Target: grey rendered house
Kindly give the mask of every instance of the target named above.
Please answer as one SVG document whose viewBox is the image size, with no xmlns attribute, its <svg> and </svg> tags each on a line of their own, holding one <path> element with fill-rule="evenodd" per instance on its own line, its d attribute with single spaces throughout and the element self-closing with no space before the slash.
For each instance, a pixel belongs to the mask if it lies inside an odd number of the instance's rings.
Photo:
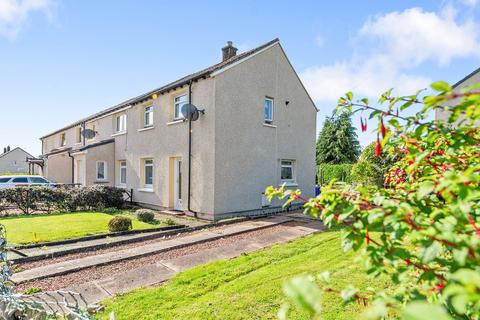
<svg viewBox="0 0 480 320">
<path fill-rule="evenodd" d="M 90 116 L 42 137 L 42 152 L 45 163 L 44 170 L 46 177 L 57 182 L 91 185 L 96 184 L 116 186 L 133 190 L 135 202 L 146 207 L 178 210 L 207 219 L 218 219 L 229 216 L 254 214 L 277 208 L 281 203 L 267 203 L 263 195 L 266 186 L 273 185 L 302 189 L 305 196 L 314 196 L 315 169 L 316 108 L 288 59 L 277 38 L 249 51 L 236 55 L 237 50 L 230 41 L 222 50 L 222 61 L 212 66 Z M 189 102 L 205 111 L 197 121 L 187 121 L 182 114 L 182 105 Z"/>
<path fill-rule="evenodd" d="M 460 89 L 470 85 L 480 83 L 480 68 L 478 68 L 463 78 L 453 85 L 453 89 Z M 448 111 L 443 109 L 437 108 L 435 114 L 435 119 L 438 120 L 442 120 L 446 121 L 448 118 L 450 114 Z M 455 104 L 459 100 L 453 100 L 451 101 L 450 101 L 449 105 Z M 460 116 L 458 121 L 462 121 L 462 116 Z"/>
<path fill-rule="evenodd" d="M 38 172 L 37 167 L 30 164 L 26 159 L 33 158 L 33 156 L 21 148 L 17 147 L 12 149 L 9 146 L 3 149 L 3 153 L 0 153 L 0 175 L 4 174 L 8 174 L 29 173 L 34 174 Z"/>
</svg>

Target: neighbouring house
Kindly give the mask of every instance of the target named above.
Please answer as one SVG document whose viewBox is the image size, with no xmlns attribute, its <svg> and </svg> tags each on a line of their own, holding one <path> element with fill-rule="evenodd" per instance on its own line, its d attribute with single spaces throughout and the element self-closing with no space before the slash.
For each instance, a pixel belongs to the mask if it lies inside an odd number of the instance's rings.
<svg viewBox="0 0 480 320">
<path fill-rule="evenodd" d="M 453 89 L 460 89 L 470 85 L 480 83 L 480 68 L 478 68 L 453 85 Z M 438 120 L 442 120 L 446 121 L 451 113 L 447 110 L 437 108 L 435 114 L 435 119 Z M 456 104 L 460 100 L 456 99 L 451 101 L 448 105 L 452 105 Z M 458 122 L 462 121 L 465 118 L 460 115 Z"/>
<path fill-rule="evenodd" d="M 145 207 L 179 210 L 203 218 L 215 220 L 231 216 L 257 214 L 281 209 L 281 202 L 268 203 L 263 193 L 267 186 L 285 184 L 288 188 L 301 189 L 306 197 L 314 195 L 315 169 L 316 108 L 288 59 L 278 38 L 240 55 L 230 41 L 222 50 L 222 61 L 212 66 L 100 112 L 41 137 L 46 177 L 57 182 L 87 185 L 97 184 L 115 186 L 133 190 L 134 201 Z M 203 110 L 196 121 L 188 121 L 184 115 L 188 102 Z"/>
<path fill-rule="evenodd" d="M 5 174 L 15 174 L 19 173 L 32 174 L 38 174 L 38 168 L 30 163 L 27 159 L 33 158 L 33 156 L 21 148 L 17 147 L 12 149 L 8 146 L 3 149 L 3 153 L 0 154 L 0 175 Z"/>
</svg>

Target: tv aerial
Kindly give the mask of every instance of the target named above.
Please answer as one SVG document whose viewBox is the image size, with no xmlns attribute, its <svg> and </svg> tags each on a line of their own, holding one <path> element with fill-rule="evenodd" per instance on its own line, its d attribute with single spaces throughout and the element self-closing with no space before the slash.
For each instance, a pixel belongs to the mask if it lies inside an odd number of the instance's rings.
<svg viewBox="0 0 480 320">
<path fill-rule="evenodd" d="M 181 112 L 185 119 L 192 121 L 195 121 L 199 119 L 199 117 L 200 113 L 204 115 L 205 111 L 203 108 L 202 110 L 198 109 L 195 105 L 187 103 L 187 104 L 182 105 L 181 110 Z"/>
</svg>

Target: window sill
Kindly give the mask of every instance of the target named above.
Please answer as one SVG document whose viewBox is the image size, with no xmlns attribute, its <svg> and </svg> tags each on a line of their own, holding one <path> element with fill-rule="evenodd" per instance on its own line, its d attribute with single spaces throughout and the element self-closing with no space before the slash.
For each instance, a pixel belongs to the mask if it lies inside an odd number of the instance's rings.
<svg viewBox="0 0 480 320">
<path fill-rule="evenodd" d="M 263 125 L 264 127 L 277 128 L 277 126 L 269 123 L 263 123 Z"/>
<path fill-rule="evenodd" d="M 123 135 L 127 134 L 127 131 L 121 131 L 123 132 L 118 132 L 111 135 L 111 137 L 114 137 Z"/>
<path fill-rule="evenodd" d="M 109 183 L 109 181 L 107 180 L 95 180 L 94 184 L 95 183 L 98 184 L 102 184 Z"/>
<path fill-rule="evenodd" d="M 173 125 L 186 122 L 186 120 L 184 119 L 177 119 L 175 120 L 174 120 L 170 122 L 167 123 L 167 126 Z"/>
<path fill-rule="evenodd" d="M 290 187 L 298 187 L 298 183 L 291 181 L 282 181 L 280 185 L 281 188 L 281 186 Z"/>
<path fill-rule="evenodd" d="M 155 127 L 153 126 L 149 126 L 151 127 L 146 127 L 138 129 L 138 132 L 142 132 L 154 129 Z"/>
<path fill-rule="evenodd" d="M 152 193 L 155 191 L 151 188 L 141 188 L 137 189 L 137 191 L 142 192 L 148 193 Z"/>
</svg>

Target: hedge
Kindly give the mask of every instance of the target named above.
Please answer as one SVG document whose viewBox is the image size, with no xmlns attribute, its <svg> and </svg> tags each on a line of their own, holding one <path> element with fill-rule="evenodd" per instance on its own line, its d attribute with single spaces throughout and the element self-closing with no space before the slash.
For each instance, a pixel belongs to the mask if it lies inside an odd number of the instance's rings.
<svg viewBox="0 0 480 320">
<path fill-rule="evenodd" d="M 76 188 L 51 188 L 35 186 L 29 187 L 17 187 L 0 189 L 0 209 L 7 204 L 14 205 L 24 213 L 27 214 L 37 211 L 49 212 L 54 211 L 62 211 L 73 212 L 80 209 L 91 210 L 99 210 L 105 208 L 121 208 L 124 204 L 124 191 L 118 188 L 106 186 L 95 186 Z"/>
<path fill-rule="evenodd" d="M 318 167 L 318 171 L 317 176 L 319 184 L 325 184 L 329 183 L 333 179 L 337 179 L 335 180 L 348 183 L 352 183 L 351 172 L 353 164 L 320 164 Z"/>
</svg>

